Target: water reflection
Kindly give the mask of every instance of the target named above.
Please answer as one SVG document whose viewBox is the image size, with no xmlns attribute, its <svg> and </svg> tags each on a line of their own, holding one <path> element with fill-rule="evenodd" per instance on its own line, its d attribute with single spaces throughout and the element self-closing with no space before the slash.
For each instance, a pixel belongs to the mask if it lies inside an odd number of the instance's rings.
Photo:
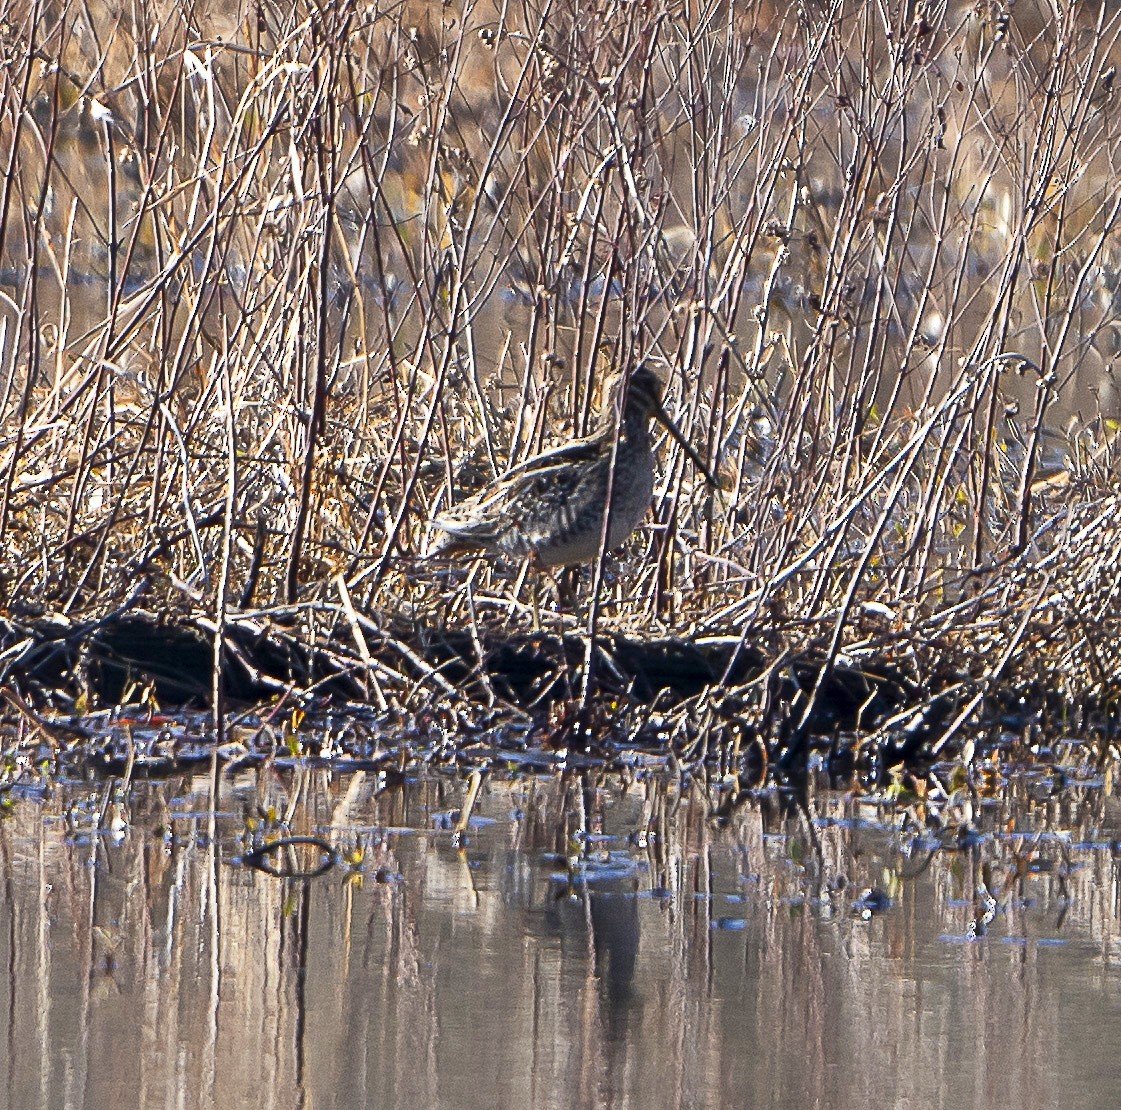
<svg viewBox="0 0 1121 1110">
<path fill-rule="evenodd" d="M 457 778 L 433 778 L 379 795 L 362 774 L 264 772 L 225 782 L 217 815 L 208 813 L 208 778 L 137 785 L 111 829 L 103 786 L 23 792 L 0 832 L 5 878 L 0 913 L 2 1104 L 14 1107 L 790 1106 L 1110 1105 L 1121 992 L 1114 801 L 1099 783 L 1052 797 L 1027 778 L 981 804 L 962 850 L 934 849 L 929 834 L 899 834 L 900 815 L 848 794 L 813 793 L 799 806 L 774 793 L 744 804 L 719 828 L 699 790 L 680 795 L 663 783 L 490 778 L 482 793 L 467 846 L 458 850 L 447 827 L 465 789 Z M 313 882 L 274 878 L 234 863 L 248 848 L 248 827 L 282 823 L 294 835 L 324 835 L 348 861 Z"/>
</svg>

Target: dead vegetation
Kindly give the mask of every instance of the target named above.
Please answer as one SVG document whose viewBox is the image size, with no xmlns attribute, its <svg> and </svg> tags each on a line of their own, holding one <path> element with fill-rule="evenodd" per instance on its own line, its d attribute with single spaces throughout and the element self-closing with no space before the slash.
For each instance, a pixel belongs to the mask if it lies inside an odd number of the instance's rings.
<svg viewBox="0 0 1121 1110">
<path fill-rule="evenodd" d="M 83 653 L 121 615 L 158 614 L 220 646 L 210 690 L 219 722 L 231 673 L 278 692 L 339 675 L 385 710 L 459 700 L 500 705 L 509 695 L 486 666 L 498 644 L 535 643 L 566 672 L 566 695 L 586 708 L 594 689 L 627 683 L 610 665 L 618 642 L 719 640 L 739 645 L 758 664 L 683 700 L 671 725 L 693 746 L 720 704 L 722 727 L 757 718 L 783 690 L 783 727 L 766 738 L 796 752 L 841 674 L 892 674 L 893 700 L 845 727 L 880 728 L 905 750 L 914 714 L 940 707 L 920 745 L 939 751 L 1008 689 L 1109 713 L 1118 678 L 1116 356 L 1121 252 L 1118 234 L 1117 13 L 1113 8 L 934 4 L 644 5 L 564 0 L 537 5 L 259 4 L 236 11 L 142 0 L 117 11 L 81 1 L 2 0 L 4 68 L 0 91 L 0 553 L 7 624 L 3 678 L 23 683 L 48 656 L 58 672 L 54 698 L 81 697 Z M 552 438 L 586 430 L 605 373 L 647 358 L 665 367 L 670 407 L 721 480 L 709 490 L 673 444 L 665 445 L 649 525 L 622 550 L 556 586 L 494 561 L 427 562 L 426 521 Z"/>
</svg>

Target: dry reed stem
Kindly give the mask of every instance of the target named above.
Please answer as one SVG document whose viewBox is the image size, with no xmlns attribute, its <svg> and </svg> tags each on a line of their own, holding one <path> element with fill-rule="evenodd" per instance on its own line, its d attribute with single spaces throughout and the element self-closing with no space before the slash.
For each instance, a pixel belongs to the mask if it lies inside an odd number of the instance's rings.
<svg viewBox="0 0 1121 1110">
<path fill-rule="evenodd" d="M 578 0 L 513 5 L 263 4 L 252 18 L 138 0 L 102 34 L 104 12 L 86 0 L 44 6 L 0 0 L 5 54 L 0 133 L 0 551 L 10 613 L 107 613 L 143 583 L 147 602 L 206 622 L 220 645 L 239 612 L 299 611 L 306 641 L 352 651 L 382 700 L 424 698 L 441 684 L 372 666 L 364 621 L 406 650 L 444 626 L 467 626 L 480 646 L 530 621 L 532 605 L 515 569 L 485 560 L 463 571 L 423 560 L 428 518 L 557 436 L 585 432 L 606 370 L 654 357 L 668 367 L 670 407 L 721 473 L 715 495 L 667 444 L 649 526 L 578 584 L 574 603 L 546 610 L 547 624 L 659 634 L 729 633 L 823 653 L 823 677 L 838 659 L 879 652 L 926 683 L 949 669 L 988 684 L 1032 678 L 1073 693 L 1110 689 L 1117 676 L 1113 491 L 1119 258 L 1114 70 L 1119 16 L 1109 8 L 927 4 L 897 11 L 871 6 L 588 5 Z"/>
</svg>

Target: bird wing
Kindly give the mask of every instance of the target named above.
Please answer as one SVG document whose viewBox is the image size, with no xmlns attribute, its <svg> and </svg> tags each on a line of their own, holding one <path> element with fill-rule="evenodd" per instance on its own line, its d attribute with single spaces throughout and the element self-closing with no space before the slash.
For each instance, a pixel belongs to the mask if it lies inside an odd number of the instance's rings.
<svg viewBox="0 0 1121 1110">
<path fill-rule="evenodd" d="M 536 542 L 542 529 L 567 512 L 576 489 L 596 468 L 592 464 L 602 460 L 602 436 L 595 435 L 563 444 L 531 457 L 515 465 L 490 486 L 434 519 L 433 525 L 448 534 L 452 542 L 439 545 L 438 553 L 468 544 L 506 546 L 501 542 L 504 535 L 519 536 L 530 546 Z"/>
<path fill-rule="evenodd" d="M 586 463 L 595 457 L 599 453 L 601 436 L 593 435 L 567 442 L 539 453 L 514 465 L 501 477 L 500 482 L 535 473 L 543 474 L 560 467 L 571 467 Z"/>
<path fill-rule="evenodd" d="M 547 515 L 558 503 L 563 507 L 585 476 L 586 467 L 573 467 L 573 458 L 566 451 L 549 452 L 549 462 L 545 455 L 537 456 L 507 473 L 495 484 L 463 502 L 447 513 L 437 516 L 433 523 L 453 536 L 490 541 L 496 540 L 501 531 L 511 528 L 520 531 L 534 523 L 544 509 Z M 588 456 L 579 456 L 585 463 Z"/>
<path fill-rule="evenodd" d="M 572 457 L 560 457 L 546 464 L 544 456 L 538 456 L 507 473 L 494 488 L 483 492 L 472 506 L 472 514 L 481 516 L 504 511 L 523 503 L 528 511 L 542 501 L 564 495 L 578 483 L 584 467 L 574 469 Z"/>
</svg>

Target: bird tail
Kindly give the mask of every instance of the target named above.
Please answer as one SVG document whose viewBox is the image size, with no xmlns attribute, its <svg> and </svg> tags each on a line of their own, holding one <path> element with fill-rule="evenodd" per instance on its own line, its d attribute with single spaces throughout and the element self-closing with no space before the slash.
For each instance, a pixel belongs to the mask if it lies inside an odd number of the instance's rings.
<svg viewBox="0 0 1121 1110">
<path fill-rule="evenodd" d="M 439 515 L 430 522 L 430 541 L 424 557 L 428 559 L 440 558 L 466 551 L 477 550 L 483 546 L 481 538 L 476 536 L 479 527 L 447 515 Z"/>
</svg>

